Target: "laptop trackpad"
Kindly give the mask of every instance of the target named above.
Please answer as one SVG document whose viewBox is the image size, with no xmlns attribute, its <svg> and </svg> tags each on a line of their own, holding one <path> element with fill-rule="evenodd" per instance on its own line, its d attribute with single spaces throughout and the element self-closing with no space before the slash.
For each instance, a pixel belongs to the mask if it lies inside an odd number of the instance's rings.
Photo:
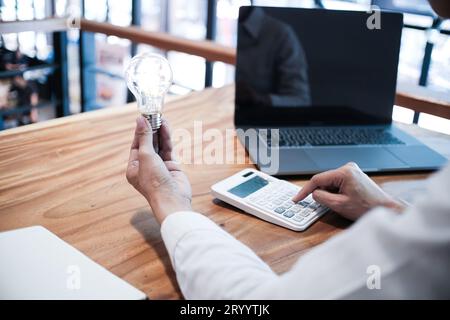
<svg viewBox="0 0 450 320">
<path fill-rule="evenodd" d="M 393 154 L 383 148 L 377 147 L 328 147 L 326 148 L 314 148 L 306 150 L 306 152 L 320 168 L 322 170 L 334 169 L 352 161 L 358 164 L 363 170 L 372 171 L 376 171 L 380 169 L 391 168 L 408 168 L 409 166 L 404 162 L 395 157 Z"/>
<path fill-rule="evenodd" d="M 420 168 L 430 168 L 443 166 L 448 160 L 433 150 L 425 146 L 421 145 L 415 146 L 390 146 L 385 148 L 412 166 Z"/>
</svg>

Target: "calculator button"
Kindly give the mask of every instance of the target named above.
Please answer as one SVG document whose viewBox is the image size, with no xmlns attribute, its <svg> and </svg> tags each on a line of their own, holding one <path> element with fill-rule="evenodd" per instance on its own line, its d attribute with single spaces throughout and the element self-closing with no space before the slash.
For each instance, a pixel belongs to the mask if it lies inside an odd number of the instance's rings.
<svg viewBox="0 0 450 320">
<path fill-rule="evenodd" d="M 321 206 L 316 202 L 312 203 L 307 207 L 309 208 L 313 210 L 313 211 L 319 208 Z"/>
<path fill-rule="evenodd" d="M 309 203 L 303 200 L 304 201 L 300 201 L 296 204 L 303 207 L 307 207 L 309 204 Z"/>
<path fill-rule="evenodd" d="M 285 201 L 289 199 L 289 196 L 283 195 L 280 197 L 280 200 Z"/>
<path fill-rule="evenodd" d="M 266 207 L 268 203 L 267 202 L 263 202 L 261 203 L 257 203 L 257 205 L 263 208 L 265 208 Z"/>
<path fill-rule="evenodd" d="M 291 210 L 287 211 L 283 214 L 283 215 L 288 218 L 290 218 L 294 216 L 295 214 L 296 213 Z"/>
<path fill-rule="evenodd" d="M 283 201 L 279 199 L 276 199 L 271 202 L 276 205 L 280 205 L 284 202 Z"/>
<path fill-rule="evenodd" d="M 297 213 L 303 209 L 303 207 L 298 205 L 293 205 L 295 206 L 291 207 L 291 211 L 292 210 Z"/>
<path fill-rule="evenodd" d="M 297 215 L 294 216 L 293 220 L 297 222 L 302 222 L 304 220 L 304 216 L 303 218 L 302 216 L 297 214 Z"/>
<path fill-rule="evenodd" d="M 289 200 L 289 201 L 283 203 L 283 206 L 287 209 L 291 208 L 292 207 L 294 203 L 293 202 Z"/>
<path fill-rule="evenodd" d="M 300 212 L 299 213 L 300 216 L 307 217 L 311 214 L 311 211 L 307 209 L 306 209 L 304 210 L 303 210 Z"/>
<path fill-rule="evenodd" d="M 265 209 L 266 208 L 270 210 L 272 210 L 278 206 L 272 203 L 269 203 L 265 205 Z"/>
<path fill-rule="evenodd" d="M 287 196 L 291 198 L 297 194 L 297 192 L 295 191 L 288 191 L 286 194 Z"/>
<path fill-rule="evenodd" d="M 279 208 L 274 209 L 275 212 L 281 214 L 286 211 L 286 208 L 282 207 L 277 207 Z"/>
<path fill-rule="evenodd" d="M 315 200 L 313 200 L 311 195 L 309 196 L 303 200 L 304 202 L 309 204 L 313 202 Z"/>
</svg>

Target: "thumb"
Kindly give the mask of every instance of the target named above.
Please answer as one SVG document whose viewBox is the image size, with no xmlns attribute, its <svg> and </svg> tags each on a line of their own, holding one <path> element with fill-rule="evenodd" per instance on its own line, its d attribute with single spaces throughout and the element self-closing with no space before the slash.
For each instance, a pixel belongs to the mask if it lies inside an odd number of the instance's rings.
<svg viewBox="0 0 450 320">
<path fill-rule="evenodd" d="M 142 116 L 141 116 L 137 118 L 136 122 L 137 124 L 135 133 L 135 137 L 138 142 L 139 146 L 139 152 L 145 154 L 150 154 L 155 153 L 153 146 L 153 134 L 151 126 L 147 120 Z"/>
<path fill-rule="evenodd" d="M 325 206 L 334 211 L 339 212 L 347 197 L 341 194 L 331 193 L 327 191 L 319 189 L 316 189 L 312 194 L 314 200 L 320 204 Z"/>
</svg>

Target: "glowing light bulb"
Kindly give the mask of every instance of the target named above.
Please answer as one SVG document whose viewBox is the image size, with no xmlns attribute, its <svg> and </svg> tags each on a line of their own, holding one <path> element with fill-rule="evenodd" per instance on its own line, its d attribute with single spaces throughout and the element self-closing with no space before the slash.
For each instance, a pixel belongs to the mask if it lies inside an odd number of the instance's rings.
<svg viewBox="0 0 450 320">
<path fill-rule="evenodd" d="M 142 115 L 147 118 L 151 125 L 154 133 L 161 127 L 161 115 L 165 96 L 172 82 L 172 71 L 169 62 L 163 57 L 159 55 L 151 53 L 141 53 L 132 58 L 125 72 L 126 81 L 129 88 L 136 98 L 139 110 Z"/>
</svg>

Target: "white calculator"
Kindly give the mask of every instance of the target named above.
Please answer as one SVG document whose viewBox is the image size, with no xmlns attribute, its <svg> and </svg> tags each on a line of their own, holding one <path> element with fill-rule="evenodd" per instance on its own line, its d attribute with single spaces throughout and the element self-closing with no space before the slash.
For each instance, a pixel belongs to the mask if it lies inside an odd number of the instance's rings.
<svg viewBox="0 0 450 320">
<path fill-rule="evenodd" d="M 230 177 L 215 184 L 211 187 L 213 195 L 217 198 L 259 218 L 286 228 L 296 231 L 302 231 L 306 229 L 326 212 L 328 208 L 318 204 L 313 200 L 311 195 L 298 203 L 294 203 L 291 199 L 301 188 L 291 183 L 278 179 L 256 170 L 252 169 L 246 169 Z"/>
</svg>

